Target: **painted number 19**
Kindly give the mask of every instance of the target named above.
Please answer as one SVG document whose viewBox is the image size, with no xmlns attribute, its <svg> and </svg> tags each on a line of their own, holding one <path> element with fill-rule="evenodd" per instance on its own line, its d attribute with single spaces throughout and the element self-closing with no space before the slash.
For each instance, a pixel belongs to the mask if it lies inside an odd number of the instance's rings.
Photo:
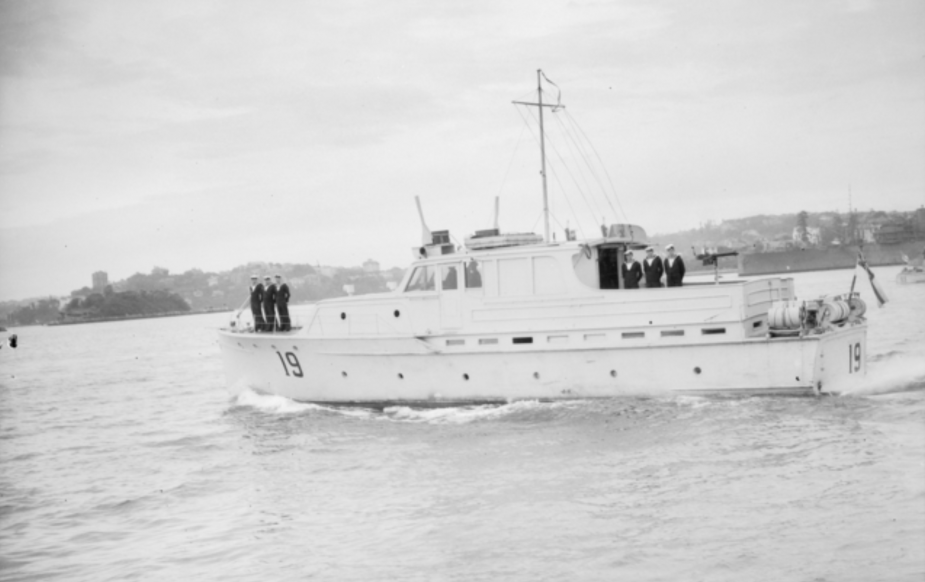
<svg viewBox="0 0 925 582">
<path fill-rule="evenodd" d="M 859 372 L 861 368 L 862 359 L 861 358 L 861 344 L 859 343 L 849 344 L 848 349 L 849 347 L 849 374 Z"/>
<path fill-rule="evenodd" d="M 303 377 L 303 371 L 296 355 L 291 352 L 286 352 L 284 358 L 284 355 L 277 351 L 277 354 L 283 366 L 285 372 L 287 376 Z"/>
</svg>

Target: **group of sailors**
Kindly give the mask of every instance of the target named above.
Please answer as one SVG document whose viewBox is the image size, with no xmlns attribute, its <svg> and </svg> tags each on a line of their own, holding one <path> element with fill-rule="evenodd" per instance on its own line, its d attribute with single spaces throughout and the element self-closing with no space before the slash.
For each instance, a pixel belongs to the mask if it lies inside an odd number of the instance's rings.
<svg viewBox="0 0 925 582">
<path fill-rule="evenodd" d="M 685 266 L 682 258 L 676 252 L 673 243 L 665 246 L 666 256 L 663 258 L 657 255 L 651 246 L 645 249 L 646 256 L 641 265 L 634 259 L 632 250 L 627 250 L 624 254 L 624 262 L 621 266 L 621 274 L 625 289 L 640 289 L 640 282 L 644 281 L 646 288 L 662 288 L 662 276 L 665 276 L 665 287 L 678 287 L 682 286 L 685 273 Z"/>
<path fill-rule="evenodd" d="M 264 276 L 264 284 L 260 284 L 258 275 L 251 275 L 250 296 L 250 304 L 254 322 L 255 332 L 291 331 L 291 322 L 288 310 L 288 304 L 290 297 L 290 291 L 288 285 L 282 281 L 281 275 L 276 274 L 274 284 L 269 276 Z"/>
</svg>

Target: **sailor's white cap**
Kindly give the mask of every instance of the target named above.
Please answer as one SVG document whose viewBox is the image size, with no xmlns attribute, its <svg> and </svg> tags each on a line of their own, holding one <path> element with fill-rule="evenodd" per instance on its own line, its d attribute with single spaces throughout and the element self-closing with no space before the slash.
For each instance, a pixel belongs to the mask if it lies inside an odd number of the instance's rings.
<svg viewBox="0 0 925 582">
<path fill-rule="evenodd" d="M 626 256 L 633 255 L 633 251 L 632 250 L 628 250 L 623 254 Z"/>
<path fill-rule="evenodd" d="M 254 274 L 253 274 L 249 277 L 252 279 L 259 279 L 258 275 Z"/>
<path fill-rule="evenodd" d="M 654 248 L 651 246 L 647 246 L 645 250 L 647 252 L 654 252 Z"/>
<path fill-rule="evenodd" d="M 673 244 L 670 243 L 665 246 L 665 248 L 666 250 L 673 249 L 675 248 Z"/>
</svg>

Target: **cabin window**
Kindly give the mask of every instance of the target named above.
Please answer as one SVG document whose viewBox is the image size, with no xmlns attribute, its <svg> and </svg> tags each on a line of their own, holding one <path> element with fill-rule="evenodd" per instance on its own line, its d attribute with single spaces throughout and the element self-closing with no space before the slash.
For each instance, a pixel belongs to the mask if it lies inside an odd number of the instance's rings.
<svg viewBox="0 0 925 582">
<path fill-rule="evenodd" d="M 499 271 L 500 296 L 519 296 L 531 294 L 532 280 L 528 260 L 527 258 L 518 258 L 516 259 L 502 259 L 498 261 Z"/>
<path fill-rule="evenodd" d="M 479 264 L 482 277 L 482 289 L 485 295 L 485 296 L 494 297 L 498 296 L 498 284 L 497 261 L 486 261 L 482 260 Z"/>
<path fill-rule="evenodd" d="M 477 261 L 472 260 L 466 265 L 465 278 L 465 287 L 468 289 L 482 288 L 482 279 L 479 265 Z"/>
<path fill-rule="evenodd" d="M 533 259 L 534 291 L 537 295 L 543 295 L 560 294 L 566 292 L 565 283 L 560 272 L 559 265 L 555 258 L 547 256 L 548 257 L 536 257 Z"/>
<path fill-rule="evenodd" d="M 431 291 L 435 290 L 435 269 L 431 266 L 419 266 L 414 270 L 405 291 Z"/>
<path fill-rule="evenodd" d="M 441 273 L 442 277 L 441 280 L 442 290 L 454 290 L 458 289 L 458 285 L 457 266 L 453 265 L 446 265 L 441 267 Z"/>
</svg>

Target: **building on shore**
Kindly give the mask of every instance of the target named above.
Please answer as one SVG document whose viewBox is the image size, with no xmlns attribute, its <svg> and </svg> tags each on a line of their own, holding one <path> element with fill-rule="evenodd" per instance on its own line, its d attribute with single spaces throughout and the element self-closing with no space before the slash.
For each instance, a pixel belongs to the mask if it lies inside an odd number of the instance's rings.
<svg viewBox="0 0 925 582">
<path fill-rule="evenodd" d="M 369 259 L 362 264 L 363 271 L 367 274 L 378 274 L 380 271 L 380 263 L 372 259 Z"/>
<path fill-rule="evenodd" d="M 108 276 L 107 272 L 101 271 L 97 271 L 92 274 L 92 289 L 95 291 L 102 291 L 108 284 Z"/>
</svg>

